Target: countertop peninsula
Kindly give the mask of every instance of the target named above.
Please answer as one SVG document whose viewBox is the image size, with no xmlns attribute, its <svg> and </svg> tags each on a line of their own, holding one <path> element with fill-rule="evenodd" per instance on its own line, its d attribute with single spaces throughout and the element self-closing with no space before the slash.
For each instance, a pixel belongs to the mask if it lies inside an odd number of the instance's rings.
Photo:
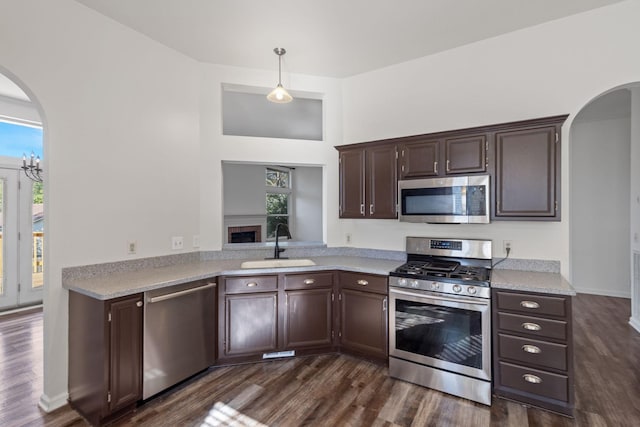
<svg viewBox="0 0 640 427">
<path fill-rule="evenodd" d="M 105 300 L 203 279 L 212 278 L 223 275 L 251 275 L 289 273 L 326 270 L 340 270 L 385 275 L 405 262 L 403 261 L 351 256 L 318 256 L 309 258 L 316 264 L 312 266 L 295 267 L 261 268 L 240 268 L 244 259 L 199 261 L 154 268 L 146 268 L 137 270 L 63 280 L 63 288 L 70 290 L 101 300 Z"/>
</svg>

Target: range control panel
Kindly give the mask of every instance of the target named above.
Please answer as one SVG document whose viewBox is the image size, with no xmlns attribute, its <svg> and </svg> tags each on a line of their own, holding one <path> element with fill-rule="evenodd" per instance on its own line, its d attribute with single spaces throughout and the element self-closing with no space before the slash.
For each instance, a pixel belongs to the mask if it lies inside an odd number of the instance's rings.
<svg viewBox="0 0 640 427">
<path fill-rule="evenodd" d="M 462 250 L 462 241 L 444 240 L 434 240 L 433 238 L 430 242 L 430 249 L 456 250 L 458 251 Z"/>
</svg>

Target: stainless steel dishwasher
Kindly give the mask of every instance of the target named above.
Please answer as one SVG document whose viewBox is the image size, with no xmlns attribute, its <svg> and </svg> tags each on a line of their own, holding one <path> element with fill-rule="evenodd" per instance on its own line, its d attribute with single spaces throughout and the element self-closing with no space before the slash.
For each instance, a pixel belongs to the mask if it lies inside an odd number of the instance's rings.
<svg viewBox="0 0 640 427">
<path fill-rule="evenodd" d="M 215 358 L 215 343 L 216 283 L 210 280 L 206 280 L 145 292 L 144 307 L 143 386 L 143 399 L 147 399 L 169 387 L 213 365 Z"/>
</svg>

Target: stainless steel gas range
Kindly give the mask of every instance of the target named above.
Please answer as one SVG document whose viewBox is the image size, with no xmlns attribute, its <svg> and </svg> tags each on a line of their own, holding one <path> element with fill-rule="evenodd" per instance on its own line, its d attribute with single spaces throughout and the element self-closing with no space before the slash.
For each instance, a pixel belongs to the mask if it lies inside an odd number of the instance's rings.
<svg viewBox="0 0 640 427">
<path fill-rule="evenodd" d="M 389 274 L 389 371 L 391 376 L 488 405 L 491 405 L 491 337 L 490 282 L 492 259 L 492 245 L 491 240 L 449 239 L 414 237 L 406 237 L 407 262 Z"/>
</svg>

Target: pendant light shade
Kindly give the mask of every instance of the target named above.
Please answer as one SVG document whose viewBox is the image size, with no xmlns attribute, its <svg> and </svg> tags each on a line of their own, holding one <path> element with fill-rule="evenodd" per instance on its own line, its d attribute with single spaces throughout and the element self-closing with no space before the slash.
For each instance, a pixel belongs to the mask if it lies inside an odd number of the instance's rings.
<svg viewBox="0 0 640 427">
<path fill-rule="evenodd" d="M 275 48 L 274 51 L 278 56 L 279 70 L 278 77 L 279 75 L 278 84 L 275 89 L 270 92 L 267 96 L 268 100 L 275 103 L 287 103 L 292 101 L 292 97 L 281 84 L 281 58 L 287 51 L 283 48 Z"/>
</svg>

